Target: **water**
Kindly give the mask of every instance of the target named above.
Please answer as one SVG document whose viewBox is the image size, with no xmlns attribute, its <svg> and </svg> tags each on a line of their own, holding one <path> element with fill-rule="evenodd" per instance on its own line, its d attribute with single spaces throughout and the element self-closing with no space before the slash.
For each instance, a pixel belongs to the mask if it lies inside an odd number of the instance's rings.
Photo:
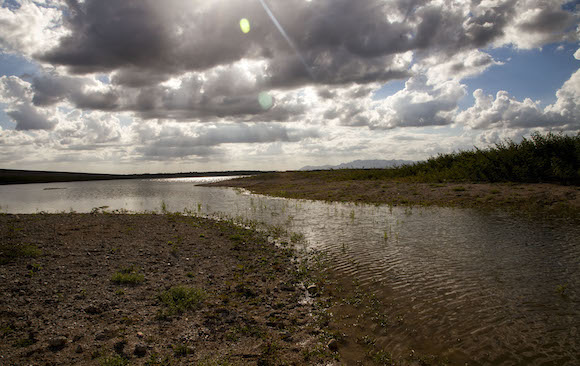
<svg viewBox="0 0 580 366">
<path fill-rule="evenodd" d="M 471 210 L 438 208 L 416 209 L 382 206 L 329 203 L 272 198 L 248 194 L 235 189 L 199 187 L 194 185 L 224 178 L 183 178 L 175 179 L 56 183 L 0 186 L 0 210 L 11 213 L 58 212 L 65 211 L 90 212 L 94 207 L 107 206 L 109 210 L 122 209 L 134 211 L 161 210 L 162 201 L 169 211 L 189 210 L 206 215 L 220 214 L 229 217 L 256 220 L 304 234 L 309 248 L 321 250 L 327 253 L 335 270 L 359 282 L 363 288 L 376 293 L 388 306 L 384 311 L 404 318 L 404 326 L 390 328 L 377 342 L 386 349 L 401 353 L 411 348 L 442 354 L 457 362 L 466 360 L 472 365 L 580 365 L 580 263 L 580 228 L 577 223 L 565 221 L 534 221 L 499 213 L 483 213 Z M 563 295 L 556 288 L 566 285 Z"/>
</svg>

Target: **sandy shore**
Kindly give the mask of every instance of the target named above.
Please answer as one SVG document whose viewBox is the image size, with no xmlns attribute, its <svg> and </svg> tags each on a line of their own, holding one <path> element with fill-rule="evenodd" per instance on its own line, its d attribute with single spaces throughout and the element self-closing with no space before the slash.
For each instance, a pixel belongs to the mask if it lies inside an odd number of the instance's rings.
<svg viewBox="0 0 580 366">
<path fill-rule="evenodd" d="M 329 362 L 334 357 L 328 346 L 329 337 L 321 328 L 314 306 L 302 301 L 306 292 L 302 284 L 310 285 L 304 271 L 297 270 L 294 250 L 273 245 L 264 234 L 240 228 L 228 223 L 176 215 L 37 214 L 35 215 L 0 215 L 0 289 L 3 297 L 0 303 L 0 365 L 245 365 L 306 365 Z"/>
<path fill-rule="evenodd" d="M 421 206 L 463 207 L 487 209 L 503 209 L 525 214 L 534 214 L 565 217 L 580 217 L 580 187 L 551 184 L 478 183 L 422 183 L 388 180 L 335 180 L 330 172 L 285 172 L 267 174 L 216 183 L 211 185 L 245 188 L 254 193 L 281 197 L 343 202 L 356 202 L 378 204 Z"/>
</svg>

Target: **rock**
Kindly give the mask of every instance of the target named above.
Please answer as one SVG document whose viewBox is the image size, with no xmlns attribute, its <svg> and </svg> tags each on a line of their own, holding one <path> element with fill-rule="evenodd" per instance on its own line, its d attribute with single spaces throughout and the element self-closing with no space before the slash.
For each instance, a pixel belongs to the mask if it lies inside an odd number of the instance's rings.
<svg viewBox="0 0 580 366">
<path fill-rule="evenodd" d="M 140 343 L 135 345 L 134 351 L 133 353 L 138 357 L 143 357 L 146 355 L 147 351 L 147 346 L 143 344 Z"/>
<path fill-rule="evenodd" d="M 95 336 L 95 340 L 98 341 L 103 341 L 111 339 L 115 337 L 116 335 L 116 333 L 115 332 L 108 329 L 104 329 L 96 334 Z"/>
<path fill-rule="evenodd" d="M 313 285 L 308 286 L 307 291 L 313 296 L 317 295 L 319 290 L 317 286 L 313 284 Z"/>
<path fill-rule="evenodd" d="M 48 344 L 49 348 L 54 349 L 60 349 L 64 347 L 67 343 L 67 338 L 63 336 L 57 336 L 59 337 L 55 337 L 48 340 Z"/>
<path fill-rule="evenodd" d="M 75 350 L 75 353 L 79 354 L 84 352 L 84 350 L 82 346 L 83 345 L 78 345 Z"/>
<path fill-rule="evenodd" d="M 140 339 L 144 338 L 144 333 L 140 332 L 137 332 L 136 334 L 138 338 L 142 338 Z"/>
<path fill-rule="evenodd" d="M 327 347 L 333 352 L 337 352 L 338 350 L 338 341 L 335 339 L 331 339 L 327 345 Z"/>
</svg>

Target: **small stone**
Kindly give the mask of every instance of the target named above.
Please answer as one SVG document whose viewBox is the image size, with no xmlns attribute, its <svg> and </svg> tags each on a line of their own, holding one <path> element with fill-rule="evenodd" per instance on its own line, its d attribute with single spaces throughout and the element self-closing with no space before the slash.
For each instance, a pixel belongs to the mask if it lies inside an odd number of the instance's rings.
<svg viewBox="0 0 580 366">
<path fill-rule="evenodd" d="M 338 341 L 335 339 L 331 339 L 333 340 L 330 340 L 327 346 L 331 351 L 336 352 L 338 351 Z"/>
<path fill-rule="evenodd" d="M 144 338 L 145 334 L 144 336 L 144 333 L 140 332 L 137 332 L 136 334 L 138 338 Z"/>
<path fill-rule="evenodd" d="M 136 344 L 133 353 L 138 357 L 142 357 L 146 355 L 147 351 L 147 346 L 143 344 Z"/>
<path fill-rule="evenodd" d="M 79 354 L 84 352 L 84 350 L 82 346 L 83 345 L 78 345 L 75 350 L 75 353 Z"/>
<path fill-rule="evenodd" d="M 317 295 L 318 293 L 318 288 L 317 286 L 313 284 L 313 285 L 308 286 L 307 290 L 309 293 L 309 294 L 313 295 Z"/>
<path fill-rule="evenodd" d="M 66 345 L 67 341 L 67 338 L 63 336 L 57 336 L 59 337 L 55 337 L 48 340 L 48 344 L 50 348 L 54 349 L 58 349 L 62 348 Z"/>
</svg>

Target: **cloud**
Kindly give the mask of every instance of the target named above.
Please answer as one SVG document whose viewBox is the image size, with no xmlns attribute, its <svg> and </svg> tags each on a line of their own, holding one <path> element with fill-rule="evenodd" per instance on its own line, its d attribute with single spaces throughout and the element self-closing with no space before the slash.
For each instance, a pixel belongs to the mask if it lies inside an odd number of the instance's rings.
<svg viewBox="0 0 580 366">
<path fill-rule="evenodd" d="M 14 76 L 0 76 L 0 103 L 10 103 L 19 102 L 23 101 L 28 100 L 32 97 L 31 85 L 27 82 L 18 77 Z"/>
<path fill-rule="evenodd" d="M 513 44 L 518 48 L 527 49 L 539 47 L 549 43 L 567 41 L 573 42 L 578 40 L 578 34 L 576 34 L 574 27 L 580 19 L 580 15 L 563 9 L 562 6 L 569 1 L 565 0 L 553 1 L 535 0 L 520 0 L 517 4 L 516 11 L 511 22 L 505 27 L 504 36 L 500 39 L 499 44 Z"/>
<path fill-rule="evenodd" d="M 475 104 L 461 112 L 457 107 L 466 94 L 465 80 L 501 64 L 491 56 L 493 47 L 511 46 L 518 49 L 541 47 L 552 42 L 578 42 L 578 11 L 568 11 L 564 0 L 481 0 L 452 2 L 437 0 L 265 0 L 295 47 L 288 43 L 258 1 L 234 0 L 195 1 L 169 0 L 21 0 L 18 5 L 0 7 L 0 51 L 20 54 L 38 66 L 37 75 L 0 77 L 0 101 L 18 131 L 0 131 L 0 142 L 24 144 L 22 159 L 65 161 L 79 160 L 129 162 L 141 159 L 148 161 L 193 161 L 246 159 L 267 168 L 275 154 L 288 154 L 279 160 L 291 167 L 300 159 L 328 156 L 374 158 L 378 154 L 405 154 L 409 159 L 477 142 L 490 143 L 498 138 L 537 129 L 579 129 L 579 77 L 577 72 L 558 90 L 556 102 L 546 107 L 529 99 L 519 101 L 503 91 L 490 96 L 479 90 L 474 93 Z M 431 126 L 466 126 L 466 135 L 443 142 L 425 132 L 419 140 L 390 138 L 418 133 Z M 392 79 L 406 81 L 404 88 L 381 100 L 373 99 L 376 91 Z M 241 18 L 250 19 L 251 31 L 245 35 L 238 25 Z"/>
<path fill-rule="evenodd" d="M 575 130 L 580 129 L 580 71 L 576 71 L 563 85 L 556 93 L 557 99 L 555 103 L 543 109 L 539 106 L 539 102 L 535 102 L 528 98 L 523 101 L 519 101 L 512 97 L 505 91 L 499 91 L 495 97 L 491 95 L 485 95 L 481 89 L 474 91 L 475 105 L 457 115 L 458 122 L 476 129 L 503 128 L 535 128 L 539 127 L 552 128 L 558 128 L 566 130 Z"/>
<path fill-rule="evenodd" d="M 62 23 L 62 12 L 59 6 L 59 2 L 50 0 L 42 1 L 20 0 L 18 8 L 4 7 L 0 7 L 0 48 L 7 52 L 19 53 L 26 56 L 31 56 L 39 52 L 43 52 L 57 45 L 58 40 L 62 35 L 66 34 L 66 30 L 61 27 Z"/>
<path fill-rule="evenodd" d="M 451 57 L 440 54 L 434 54 L 425 58 L 419 63 L 414 66 L 414 71 L 418 73 L 423 73 L 427 76 L 429 84 L 434 84 L 443 83 L 449 80 L 454 80 L 458 82 L 467 78 L 480 75 L 490 67 L 496 65 L 502 65 L 503 63 L 494 60 L 492 56 L 480 50 L 468 50 L 470 51 L 461 52 Z"/>
<path fill-rule="evenodd" d="M 16 122 L 16 130 L 51 130 L 57 125 L 57 121 L 48 117 L 48 116 L 29 104 L 20 104 L 13 109 L 6 111 L 6 114 Z"/>
<path fill-rule="evenodd" d="M 457 83 L 500 63 L 478 48 L 511 44 L 524 48 L 540 45 L 544 42 L 572 39 L 575 35 L 571 28 L 578 15 L 561 8 L 561 2 L 544 3 L 538 0 L 483 1 L 444 3 L 439 1 L 329 0 L 271 0 L 268 4 L 276 18 L 295 45 L 298 53 L 280 33 L 260 3 L 241 0 L 217 0 L 209 2 L 170 0 L 162 4 L 153 0 L 67 0 L 66 7 L 27 1 L 18 9 L 2 9 L 6 16 L 48 19 L 60 36 L 34 57 L 57 68 L 33 79 L 34 105 L 43 107 L 65 102 L 84 110 L 131 111 L 141 118 L 198 122 L 237 121 L 294 121 L 306 118 L 322 120 L 323 115 L 314 117 L 296 95 L 308 87 L 326 88 L 326 100 L 336 89 L 347 89 L 354 85 L 380 85 L 390 80 L 427 77 L 427 83 L 432 90 L 427 98 L 420 98 L 416 91 L 404 90 L 381 108 L 367 102 L 362 106 L 335 103 L 324 111 L 324 116 L 339 118 L 347 125 L 385 127 L 450 124 L 448 112 L 452 111 L 461 88 L 456 84 L 450 91 L 449 80 Z M 272 108 L 263 108 L 258 101 L 258 94 L 268 92 L 274 101 Z M 240 17 L 250 19 L 251 31 L 245 35 L 239 28 Z M 107 73 L 112 84 L 106 86 L 95 79 L 95 73 Z M 53 26 L 60 21 L 65 27 Z M 40 17 L 43 11 L 51 14 Z"/>
<path fill-rule="evenodd" d="M 52 74 L 46 74 L 33 78 L 32 89 L 34 93 L 32 101 L 37 106 L 47 106 L 66 101 L 72 103 L 76 108 L 94 110 L 113 110 L 117 108 L 117 103 L 119 98 L 115 91 L 110 88 L 104 86 L 95 79 L 63 76 Z"/>
</svg>

